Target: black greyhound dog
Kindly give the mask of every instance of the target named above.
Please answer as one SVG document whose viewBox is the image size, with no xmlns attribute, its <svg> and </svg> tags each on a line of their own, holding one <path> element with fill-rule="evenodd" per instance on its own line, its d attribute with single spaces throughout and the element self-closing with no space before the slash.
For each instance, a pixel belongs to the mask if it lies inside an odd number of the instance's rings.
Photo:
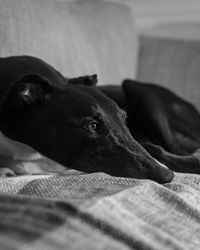
<svg viewBox="0 0 200 250">
<path fill-rule="evenodd" d="M 166 89 L 153 85 L 143 84 L 130 80 L 125 80 L 121 87 L 108 86 L 96 87 L 97 79 L 96 75 L 68 79 L 62 76 L 58 71 L 39 59 L 27 56 L 0 58 L 0 77 L 1 81 L 0 92 L 0 129 L 8 138 L 27 144 L 44 155 L 67 167 L 87 172 L 101 171 L 116 176 L 139 178 L 148 178 L 162 183 L 172 181 L 173 173 L 170 169 L 181 172 L 200 173 L 200 164 L 198 158 L 198 152 L 193 152 L 199 148 L 200 143 L 198 139 L 200 119 L 198 112 L 194 107 Z"/>
</svg>

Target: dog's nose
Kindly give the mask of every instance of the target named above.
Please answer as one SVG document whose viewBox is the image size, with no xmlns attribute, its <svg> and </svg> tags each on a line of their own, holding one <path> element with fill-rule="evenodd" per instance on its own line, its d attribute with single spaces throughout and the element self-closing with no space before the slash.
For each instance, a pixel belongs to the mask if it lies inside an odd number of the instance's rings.
<svg viewBox="0 0 200 250">
<path fill-rule="evenodd" d="M 173 171 L 168 168 L 163 164 L 159 162 L 155 159 L 155 161 L 151 167 L 150 167 L 148 175 L 148 178 L 153 180 L 159 183 L 164 183 L 171 182 L 174 176 L 174 175 Z"/>
<path fill-rule="evenodd" d="M 153 180 L 159 183 L 164 183 L 171 182 L 174 176 L 174 174 L 172 170 L 171 170 L 166 166 L 151 156 L 148 152 L 141 148 L 140 153 L 137 154 L 136 161 L 137 162 L 139 163 L 139 167 L 135 166 L 136 174 L 137 172 L 136 178 L 140 178 L 149 179 Z"/>
</svg>

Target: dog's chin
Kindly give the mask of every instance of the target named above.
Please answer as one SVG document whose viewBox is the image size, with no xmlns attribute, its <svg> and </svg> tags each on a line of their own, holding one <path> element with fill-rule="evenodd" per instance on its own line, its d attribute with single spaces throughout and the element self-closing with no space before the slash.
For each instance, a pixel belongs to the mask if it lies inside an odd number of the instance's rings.
<svg viewBox="0 0 200 250">
<path fill-rule="evenodd" d="M 114 173 L 107 173 L 109 174 L 116 177 L 130 178 L 137 179 L 146 179 L 154 181 L 161 184 L 166 183 L 168 183 L 172 181 L 174 177 L 174 175 L 173 171 L 169 170 L 164 173 L 163 172 L 161 177 L 160 175 L 155 173 L 156 174 L 148 175 L 144 173 L 140 174 L 135 173 L 135 172 L 131 171 L 119 173 L 112 172 Z"/>
<path fill-rule="evenodd" d="M 75 169 L 82 172 L 88 173 L 103 172 L 110 175 L 115 177 L 119 177 L 139 179 L 149 179 L 155 181 L 159 183 L 167 183 L 172 181 L 174 176 L 174 175 L 173 171 L 172 171 L 163 164 L 156 160 L 157 159 L 152 158 L 152 161 L 148 162 L 145 161 L 137 166 L 137 164 L 124 161 L 125 162 L 118 162 L 110 164 L 107 163 L 111 161 L 108 161 L 98 160 L 90 158 L 91 159 L 86 158 L 70 163 L 68 160 L 67 166 L 72 169 Z"/>
<path fill-rule="evenodd" d="M 161 163 L 156 160 L 155 159 L 155 163 L 152 165 L 155 165 L 153 171 L 152 169 L 145 166 L 139 165 L 141 166 L 137 167 L 132 164 L 130 166 L 130 163 L 124 163 L 120 168 L 116 168 L 112 170 L 108 171 L 104 171 L 111 175 L 117 177 L 131 178 L 138 179 L 149 179 L 155 181 L 159 183 L 167 183 L 172 181 L 174 177 L 174 172 Z"/>
</svg>

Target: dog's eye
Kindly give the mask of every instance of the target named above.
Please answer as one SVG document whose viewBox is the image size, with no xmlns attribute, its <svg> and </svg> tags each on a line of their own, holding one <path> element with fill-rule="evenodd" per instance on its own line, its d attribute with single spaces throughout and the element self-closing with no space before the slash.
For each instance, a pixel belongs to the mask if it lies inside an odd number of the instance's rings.
<svg viewBox="0 0 200 250">
<path fill-rule="evenodd" d="M 90 132 L 95 133 L 97 131 L 98 127 L 98 126 L 97 122 L 89 122 L 91 123 L 87 124 L 87 128 Z"/>
</svg>

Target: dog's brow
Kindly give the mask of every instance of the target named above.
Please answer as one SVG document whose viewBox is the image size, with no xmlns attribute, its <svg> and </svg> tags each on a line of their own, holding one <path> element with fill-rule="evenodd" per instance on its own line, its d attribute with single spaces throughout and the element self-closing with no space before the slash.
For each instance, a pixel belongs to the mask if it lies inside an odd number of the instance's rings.
<svg viewBox="0 0 200 250">
<path fill-rule="evenodd" d="M 100 115 L 104 114 L 104 110 L 100 107 L 101 106 L 95 105 L 92 109 L 94 113 L 95 114 Z"/>
</svg>

